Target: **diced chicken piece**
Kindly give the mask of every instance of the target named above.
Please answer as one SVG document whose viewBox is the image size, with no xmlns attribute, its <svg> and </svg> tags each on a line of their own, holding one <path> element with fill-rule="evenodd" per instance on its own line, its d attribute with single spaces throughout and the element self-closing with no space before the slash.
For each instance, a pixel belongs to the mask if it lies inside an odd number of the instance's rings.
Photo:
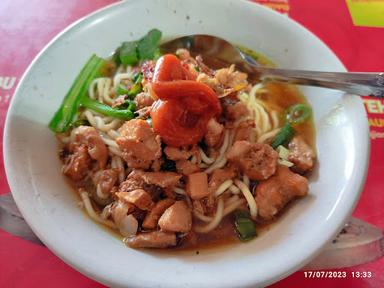
<svg viewBox="0 0 384 288">
<path fill-rule="evenodd" d="M 193 151 L 174 147 L 172 147 L 168 146 L 164 148 L 164 153 L 166 154 L 167 158 L 174 161 L 181 160 L 186 160 L 190 158 L 193 154 Z"/>
<path fill-rule="evenodd" d="M 134 205 L 125 201 L 124 201 L 119 200 L 114 202 L 111 208 L 111 214 L 114 221 L 117 225 L 129 214 L 133 212 L 135 209 Z"/>
<path fill-rule="evenodd" d="M 232 65 L 228 68 L 223 68 L 216 71 L 215 76 L 219 83 L 226 87 L 236 88 L 239 87 L 244 87 L 248 84 L 247 79 L 247 74 L 242 72 L 240 72 L 235 70 L 235 65 Z"/>
<path fill-rule="evenodd" d="M 129 192 L 134 190 L 143 188 L 144 186 L 144 182 L 141 178 L 135 177 L 128 177 L 127 180 L 126 180 L 121 183 L 120 183 L 118 191 L 123 192 Z"/>
<path fill-rule="evenodd" d="M 131 214 L 135 209 L 135 208 L 132 204 L 122 201 L 115 201 L 112 206 L 111 209 L 111 215 L 120 232 L 123 236 L 131 236 L 136 234 L 137 232 L 138 226 L 138 222 L 135 217 Z"/>
<path fill-rule="evenodd" d="M 295 165 L 291 168 L 295 171 L 299 173 L 304 173 L 308 171 L 312 170 L 313 166 L 314 166 L 315 154 L 312 148 L 306 143 L 302 137 L 296 135 L 291 141 L 288 146 L 290 151 L 289 155 L 288 160 Z"/>
<path fill-rule="evenodd" d="M 171 193 L 173 188 L 178 182 L 181 177 L 182 176 L 175 173 L 169 172 L 145 172 L 138 170 L 134 170 L 128 175 L 127 180 L 121 183 L 118 190 L 121 192 L 128 192 L 137 189 L 142 189 L 149 193 L 154 201 L 159 198 L 163 192 L 167 197 L 172 197 L 176 196 Z"/>
<path fill-rule="evenodd" d="M 154 160 L 161 157 L 161 141 L 159 136 L 156 136 L 152 129 L 146 121 L 139 119 L 134 119 L 124 123 L 124 125 L 119 129 L 120 133 L 120 137 L 117 138 L 116 141 L 122 153 L 124 159 L 130 168 L 139 168 L 148 169 Z"/>
<path fill-rule="evenodd" d="M 261 218 L 265 220 L 270 220 L 290 201 L 296 197 L 301 197 L 306 195 L 308 191 L 308 182 L 306 178 L 291 171 L 288 167 L 282 166 L 278 166 L 276 174 L 268 179 L 259 183 L 256 189 L 256 195 L 255 199 L 258 207 L 258 213 Z"/>
<path fill-rule="evenodd" d="M 234 142 L 243 140 L 250 141 L 251 141 L 254 136 L 254 132 L 255 122 L 252 120 L 248 120 L 241 122 L 238 126 L 235 133 Z"/>
<path fill-rule="evenodd" d="M 106 165 L 108 157 L 108 150 L 104 142 L 99 134 L 95 128 L 88 126 L 80 126 L 74 130 L 75 135 L 75 141 L 87 147 L 87 150 L 90 157 L 98 162 L 100 168 L 103 169 Z"/>
<path fill-rule="evenodd" d="M 154 229 L 158 226 L 158 221 L 166 209 L 175 203 L 175 200 L 168 198 L 166 198 L 156 203 L 152 210 L 148 212 L 142 224 L 142 227 L 146 229 Z"/>
<path fill-rule="evenodd" d="M 251 143 L 247 141 L 236 141 L 226 154 L 228 161 L 229 161 L 239 167 L 240 170 L 244 173 L 252 180 L 264 180 L 275 174 L 278 157 L 278 153 L 270 146 L 266 144 L 256 143 Z"/>
<path fill-rule="evenodd" d="M 145 92 L 140 92 L 142 93 L 137 94 L 134 100 L 136 104 L 137 109 L 140 109 L 145 107 L 150 106 L 153 104 L 154 100 L 149 93 Z"/>
<path fill-rule="evenodd" d="M 176 168 L 177 172 L 184 175 L 188 175 L 193 173 L 200 172 L 200 169 L 198 165 L 191 162 L 187 160 L 178 160 L 180 161 L 176 161 Z"/>
<path fill-rule="evenodd" d="M 192 214 L 190 209 L 184 201 L 176 201 L 173 205 L 166 209 L 160 218 L 158 222 L 159 225 L 162 231 L 175 232 L 186 233 L 190 231 L 192 226 Z"/>
<path fill-rule="evenodd" d="M 145 172 L 138 170 L 134 170 L 129 174 L 128 179 L 132 178 L 141 179 L 144 183 L 158 186 L 162 188 L 173 188 L 179 181 L 182 176 L 182 175 L 172 172 Z"/>
<path fill-rule="evenodd" d="M 205 197 L 209 195 L 208 184 L 208 178 L 207 173 L 203 172 L 198 172 L 200 173 L 195 173 L 188 175 L 187 179 L 186 190 L 187 194 L 194 200 L 198 200 Z"/>
<path fill-rule="evenodd" d="M 140 209 L 143 210 L 151 210 L 154 204 L 151 197 L 149 193 L 148 193 L 142 189 L 137 189 L 129 192 L 117 192 L 116 195 L 120 200 L 125 201 L 134 205 Z"/>
<path fill-rule="evenodd" d="M 138 230 L 138 222 L 134 215 L 130 214 L 123 219 L 119 226 L 119 230 L 122 235 L 126 237 L 136 235 L 136 234 Z"/>
<path fill-rule="evenodd" d="M 87 151 L 87 149 L 84 145 L 80 146 L 76 145 L 73 145 L 73 153 L 69 154 L 66 159 L 65 163 L 63 167 L 63 174 L 69 177 L 75 181 L 79 181 L 86 177 L 89 171 L 89 168 L 91 163 L 91 159 Z"/>
<path fill-rule="evenodd" d="M 176 234 L 174 233 L 165 232 L 161 231 L 153 231 L 155 232 L 141 233 L 133 237 L 129 237 L 125 239 L 125 243 L 129 246 L 133 248 L 164 248 L 174 246 L 177 244 Z"/>
<path fill-rule="evenodd" d="M 248 116 L 249 115 L 249 111 L 245 104 L 239 101 L 235 103 L 236 104 L 226 106 L 226 116 L 231 120 L 235 121 Z"/>
<path fill-rule="evenodd" d="M 112 205 L 112 217 L 120 232 L 123 236 L 131 236 L 136 234 L 138 229 L 138 222 L 135 217 L 131 214 L 134 209 L 133 205 L 126 203 L 125 203 L 118 201 L 113 207 Z"/>
<path fill-rule="evenodd" d="M 105 194 L 109 194 L 116 183 L 118 179 L 118 173 L 116 169 L 105 169 L 107 170 L 103 170 L 97 177 L 96 182 L 100 187 L 101 192 Z"/>
<path fill-rule="evenodd" d="M 224 132 L 224 126 L 216 121 L 216 119 L 212 118 L 208 121 L 207 127 L 207 131 L 204 137 L 204 140 L 206 144 L 210 147 L 218 147 L 221 143 L 223 138 Z"/>
<path fill-rule="evenodd" d="M 209 192 L 209 194 L 211 194 L 215 192 L 223 182 L 227 181 L 226 180 L 234 178 L 236 175 L 234 169 L 230 168 L 226 168 L 222 169 L 218 169 L 214 170 L 210 178 L 208 186 Z"/>
</svg>

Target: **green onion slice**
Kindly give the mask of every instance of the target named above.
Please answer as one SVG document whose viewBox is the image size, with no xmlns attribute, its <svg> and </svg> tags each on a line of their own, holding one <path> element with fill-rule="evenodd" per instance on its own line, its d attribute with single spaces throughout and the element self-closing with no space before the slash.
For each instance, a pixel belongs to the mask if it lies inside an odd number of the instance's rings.
<svg viewBox="0 0 384 288">
<path fill-rule="evenodd" d="M 292 124 L 286 123 L 282 128 L 277 134 L 271 144 L 272 148 L 275 149 L 279 146 L 281 145 L 284 146 L 288 144 L 289 142 L 293 137 L 295 133 L 295 129 L 290 125 Z"/>
<path fill-rule="evenodd" d="M 235 214 L 235 226 L 240 240 L 245 242 L 250 240 L 256 237 L 257 236 L 255 224 L 252 220 L 247 212 L 243 211 L 236 211 Z"/>
</svg>

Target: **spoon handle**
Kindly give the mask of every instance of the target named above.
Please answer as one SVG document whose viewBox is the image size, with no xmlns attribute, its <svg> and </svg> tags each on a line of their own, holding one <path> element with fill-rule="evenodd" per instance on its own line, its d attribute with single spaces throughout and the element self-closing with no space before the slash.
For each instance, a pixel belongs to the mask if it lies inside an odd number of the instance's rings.
<svg viewBox="0 0 384 288">
<path fill-rule="evenodd" d="M 258 64 L 254 59 L 246 54 L 239 51 L 242 58 L 258 72 L 262 74 L 261 79 L 265 81 L 279 81 L 296 84 L 321 87 L 341 90 L 353 94 L 383 98 L 384 98 L 384 72 L 333 72 L 311 71 L 302 70 L 284 69 L 263 67 Z"/>
<path fill-rule="evenodd" d="M 384 73 L 366 73 L 356 72 L 351 73 L 345 72 L 327 72 L 280 69 L 262 67 L 259 66 L 255 68 L 262 73 L 262 80 L 271 81 L 282 81 L 295 84 L 314 86 L 322 87 L 341 90 L 352 94 L 356 94 L 364 96 L 370 96 L 384 98 Z"/>
</svg>

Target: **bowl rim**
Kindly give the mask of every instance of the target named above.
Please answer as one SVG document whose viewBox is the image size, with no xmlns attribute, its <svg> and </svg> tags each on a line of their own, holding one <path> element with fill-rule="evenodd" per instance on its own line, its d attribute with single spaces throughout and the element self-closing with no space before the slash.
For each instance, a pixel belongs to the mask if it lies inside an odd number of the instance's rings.
<svg viewBox="0 0 384 288">
<path fill-rule="evenodd" d="M 14 170 L 12 162 L 13 157 L 11 152 L 10 129 L 15 109 L 15 102 L 21 92 L 26 77 L 30 72 L 38 63 L 40 59 L 59 39 L 72 32 L 76 32 L 76 30 L 99 17 L 113 13 L 114 9 L 122 9 L 131 5 L 136 1 L 132 0 L 128 0 L 110 4 L 94 11 L 75 21 L 60 32 L 51 40 L 44 47 L 35 57 L 23 74 L 16 88 L 8 109 L 4 127 L 3 142 L 3 154 L 5 170 L 6 174 L 12 194 L 19 209 L 24 218 L 32 230 L 51 251 L 68 265 L 90 278 L 94 280 L 109 286 L 119 286 L 123 284 L 117 280 L 114 282 L 104 275 L 97 273 L 91 269 L 85 268 L 78 263 L 69 256 L 60 248 L 55 247 L 55 243 L 51 243 L 39 229 L 37 225 L 27 215 L 23 201 L 18 196 L 16 192 L 17 183 L 12 175 Z M 318 255 L 323 247 L 334 238 L 352 213 L 358 201 L 364 185 L 368 171 L 370 147 L 369 137 L 366 138 L 360 151 L 364 155 L 358 158 L 362 160 L 359 166 L 360 177 L 355 180 L 356 185 L 350 194 L 355 196 L 352 201 L 349 201 L 349 210 L 341 214 L 339 219 L 333 221 L 333 228 L 330 233 L 319 242 L 313 252 L 306 257 L 304 262 L 298 263 L 290 268 L 285 270 L 282 274 L 268 278 L 265 282 L 258 284 L 264 286 L 269 285 L 288 276 L 303 266 Z M 223 6 L 227 3 L 234 3 L 239 6 L 247 6 L 251 9 L 259 9 L 264 13 L 280 17 L 286 17 L 279 13 L 258 3 L 245 0 L 237 0 L 233 2 L 230 0 L 209 0 Z M 317 40 L 338 62 L 340 66 L 340 71 L 347 71 L 345 67 L 335 53 L 318 37 L 305 27 L 293 19 L 287 17 L 286 20 L 297 29 L 304 33 L 306 33 Z M 370 135 L 367 122 L 363 129 L 362 134 Z M 244 283 L 245 286 L 249 286 L 254 285 L 254 283 Z M 137 285 L 137 283 L 129 285 Z"/>
</svg>

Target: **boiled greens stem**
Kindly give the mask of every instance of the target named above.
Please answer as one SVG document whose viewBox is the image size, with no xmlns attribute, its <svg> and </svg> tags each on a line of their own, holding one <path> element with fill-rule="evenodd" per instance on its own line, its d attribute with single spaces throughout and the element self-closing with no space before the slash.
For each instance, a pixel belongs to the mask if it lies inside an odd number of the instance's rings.
<svg viewBox="0 0 384 288">
<path fill-rule="evenodd" d="M 61 133 L 65 132 L 70 128 L 72 123 L 76 120 L 78 109 L 81 103 L 81 101 L 87 97 L 88 88 L 94 79 L 102 76 L 108 61 L 95 55 L 92 55 L 76 78 L 70 89 L 66 95 L 61 105 L 51 120 L 49 124 L 49 128 L 53 131 L 57 133 Z"/>
<path fill-rule="evenodd" d="M 80 106 L 86 108 L 103 115 L 112 117 L 117 118 L 123 120 L 129 120 L 133 118 L 134 118 L 134 112 L 129 109 L 123 110 L 113 109 L 113 108 L 109 106 L 92 99 L 88 97 L 83 97 L 80 102 Z"/>
</svg>

